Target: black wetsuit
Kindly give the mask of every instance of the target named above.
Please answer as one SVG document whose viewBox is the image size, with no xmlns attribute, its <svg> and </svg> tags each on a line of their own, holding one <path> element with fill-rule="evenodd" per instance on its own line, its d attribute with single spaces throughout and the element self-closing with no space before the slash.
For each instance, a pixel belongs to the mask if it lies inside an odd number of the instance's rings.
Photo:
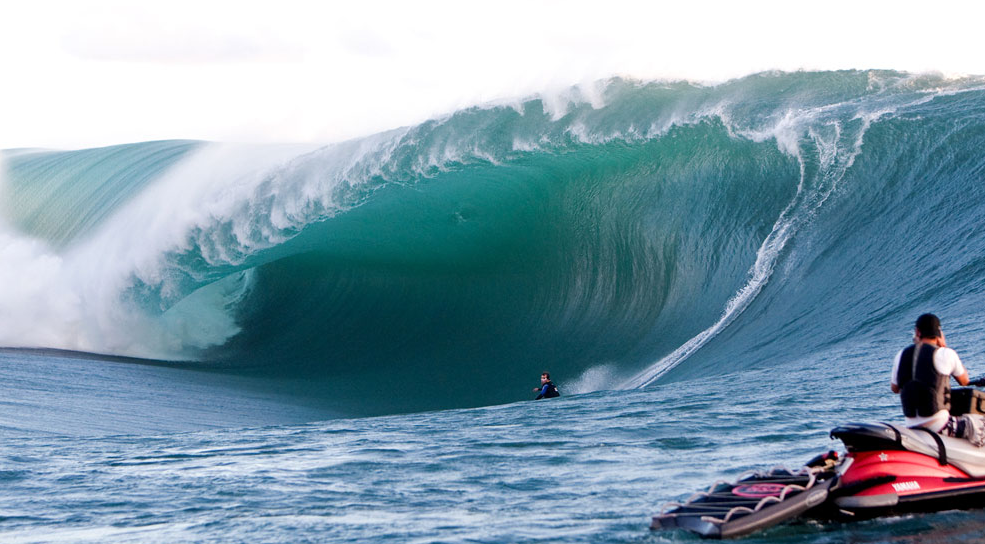
<svg viewBox="0 0 985 544">
<path fill-rule="evenodd" d="M 556 386 L 550 380 L 547 383 L 543 385 L 538 396 L 537 396 L 535 400 L 539 400 L 543 398 L 550 398 L 559 397 L 559 392 Z"/>
</svg>

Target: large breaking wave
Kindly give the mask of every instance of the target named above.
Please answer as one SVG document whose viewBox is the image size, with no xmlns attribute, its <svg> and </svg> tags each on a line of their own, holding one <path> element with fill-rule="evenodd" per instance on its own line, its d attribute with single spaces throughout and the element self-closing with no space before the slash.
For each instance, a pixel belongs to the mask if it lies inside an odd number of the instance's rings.
<svg viewBox="0 0 985 544">
<path fill-rule="evenodd" d="M 423 124 L 331 146 L 247 146 L 185 141 L 150 142 L 79 151 L 16 150 L 4 152 L 0 182 L 0 344 L 185 361 L 205 367 L 331 382 L 330 393 L 354 403 L 386 401 L 401 409 L 482 404 L 524 398 L 529 381 L 548 367 L 568 391 L 644 386 L 656 380 L 775 363 L 851 341 L 852 335 L 887 335 L 929 305 L 971 331 L 982 316 L 973 301 L 985 287 L 981 202 L 985 139 L 984 81 L 870 71 L 759 74 L 717 86 L 615 79 L 557 94 L 461 111 Z"/>
</svg>

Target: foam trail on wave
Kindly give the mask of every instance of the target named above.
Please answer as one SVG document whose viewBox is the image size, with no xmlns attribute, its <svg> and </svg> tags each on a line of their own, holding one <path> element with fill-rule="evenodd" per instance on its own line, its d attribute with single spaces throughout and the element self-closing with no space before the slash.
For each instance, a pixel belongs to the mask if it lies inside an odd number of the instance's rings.
<svg viewBox="0 0 985 544">
<path fill-rule="evenodd" d="M 727 303 L 719 319 L 676 349 L 621 385 L 621 389 L 646 387 L 684 361 L 737 319 L 752 303 L 768 282 L 784 249 L 795 234 L 808 222 L 834 191 L 861 151 L 864 135 L 871 123 L 883 116 L 898 110 L 899 106 L 892 108 L 878 108 L 868 112 L 859 112 L 848 120 L 849 125 L 855 121 L 857 126 L 844 127 L 842 121 L 827 116 L 850 104 L 840 104 L 833 106 L 797 112 L 788 112 L 769 130 L 735 130 L 736 136 L 759 141 L 774 139 L 781 151 L 793 155 L 800 165 L 800 176 L 795 196 L 782 212 L 757 252 L 756 259 L 749 271 L 749 280 Z M 817 148 L 817 173 L 809 173 L 804 149 L 800 142 L 802 134 Z M 925 97 L 916 102 L 923 102 L 931 98 Z"/>
<path fill-rule="evenodd" d="M 689 340 L 675 350 L 623 384 L 620 388 L 640 388 L 651 384 L 668 371 L 681 363 L 734 321 L 748 306 L 765 285 L 772 273 L 780 253 L 794 232 L 794 223 L 797 217 L 794 211 L 803 191 L 804 181 L 802 164 L 802 173 L 796 196 L 783 212 L 757 253 L 756 260 L 750 270 L 750 280 L 727 302 L 726 307 L 718 321 Z"/>
</svg>

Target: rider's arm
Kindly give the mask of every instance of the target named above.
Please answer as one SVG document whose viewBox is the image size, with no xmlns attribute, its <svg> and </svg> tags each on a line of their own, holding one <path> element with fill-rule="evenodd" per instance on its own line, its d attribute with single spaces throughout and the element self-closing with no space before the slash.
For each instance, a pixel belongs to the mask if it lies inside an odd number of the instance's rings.
<svg viewBox="0 0 985 544">
<path fill-rule="evenodd" d="M 901 350 L 895 357 L 894 362 L 892 369 L 891 380 L 891 389 L 894 394 L 898 394 L 900 392 L 900 388 L 897 383 L 897 379 L 896 377 L 898 369 L 902 352 Z"/>
<path fill-rule="evenodd" d="M 957 354 L 954 350 L 942 346 L 938 351 L 941 355 L 946 358 L 945 368 L 950 366 L 950 373 L 960 385 L 965 386 L 969 384 L 969 378 L 968 373 Z M 935 353 L 935 366 L 937 366 L 937 353 Z"/>
</svg>

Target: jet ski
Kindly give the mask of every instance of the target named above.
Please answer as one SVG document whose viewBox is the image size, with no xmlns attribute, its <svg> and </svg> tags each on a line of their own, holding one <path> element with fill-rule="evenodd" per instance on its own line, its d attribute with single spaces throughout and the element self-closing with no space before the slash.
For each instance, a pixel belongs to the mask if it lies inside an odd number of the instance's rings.
<svg viewBox="0 0 985 544">
<path fill-rule="evenodd" d="M 849 521 L 896 514 L 985 507 L 985 448 L 977 448 L 965 439 L 943 436 L 925 429 L 908 428 L 888 423 L 851 423 L 831 429 L 830 437 L 842 441 L 845 452 L 829 451 L 815 457 L 799 469 L 791 470 L 781 467 L 748 473 L 731 482 L 719 482 L 681 502 L 669 503 L 652 519 L 651 530 L 683 529 L 707 538 L 734 538 L 794 519 Z M 954 388 L 952 392 L 951 414 L 959 415 L 966 413 L 985 414 L 985 392 L 970 388 Z"/>
</svg>

